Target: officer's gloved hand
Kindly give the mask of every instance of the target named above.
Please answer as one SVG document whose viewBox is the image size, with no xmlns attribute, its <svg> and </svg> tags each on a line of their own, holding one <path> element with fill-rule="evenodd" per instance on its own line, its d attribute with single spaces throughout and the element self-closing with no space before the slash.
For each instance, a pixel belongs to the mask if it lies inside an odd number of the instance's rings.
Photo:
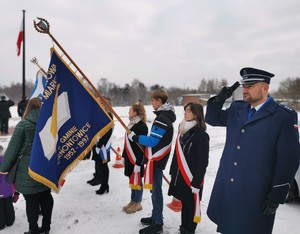
<svg viewBox="0 0 300 234">
<path fill-rule="evenodd" d="M 231 97 L 233 92 L 240 86 L 240 84 L 238 81 L 236 82 L 231 86 L 229 87 L 226 86 L 222 88 L 219 94 L 215 97 L 214 101 L 224 101 L 230 97 Z"/>
<path fill-rule="evenodd" d="M 264 202 L 262 206 L 262 214 L 264 215 L 268 215 L 275 214 L 276 211 L 279 206 L 279 204 L 278 203 L 274 203 L 271 201 L 268 200 L 264 201 Z"/>
</svg>

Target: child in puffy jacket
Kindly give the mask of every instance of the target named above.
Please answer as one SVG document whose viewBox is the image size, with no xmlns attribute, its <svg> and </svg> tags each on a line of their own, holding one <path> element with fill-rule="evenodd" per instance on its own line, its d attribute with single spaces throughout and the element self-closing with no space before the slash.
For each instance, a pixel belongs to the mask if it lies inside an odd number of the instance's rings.
<svg viewBox="0 0 300 234">
<path fill-rule="evenodd" d="M 5 228 L 5 226 L 10 226 L 14 223 L 15 219 L 15 213 L 14 209 L 13 202 L 16 202 L 18 198 L 18 193 L 16 192 L 15 194 L 15 189 L 13 184 L 8 184 L 6 181 L 6 175 L 1 175 L 0 173 L 0 230 Z M 2 151 L 2 147 L 0 147 L 0 165 L 2 162 L 3 158 Z"/>
</svg>

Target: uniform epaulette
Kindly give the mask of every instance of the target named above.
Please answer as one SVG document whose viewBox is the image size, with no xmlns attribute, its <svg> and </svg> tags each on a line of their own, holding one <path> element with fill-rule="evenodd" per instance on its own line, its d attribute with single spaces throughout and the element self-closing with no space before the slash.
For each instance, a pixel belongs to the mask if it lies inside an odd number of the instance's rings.
<svg viewBox="0 0 300 234">
<path fill-rule="evenodd" d="M 283 104 L 279 104 L 279 108 L 280 107 L 288 112 L 294 112 L 295 110 L 287 105 Z"/>
</svg>

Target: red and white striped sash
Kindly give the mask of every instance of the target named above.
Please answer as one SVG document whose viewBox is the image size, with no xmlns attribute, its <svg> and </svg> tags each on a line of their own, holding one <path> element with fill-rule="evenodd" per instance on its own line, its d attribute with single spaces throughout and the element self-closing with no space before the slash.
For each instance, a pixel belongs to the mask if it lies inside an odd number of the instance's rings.
<svg viewBox="0 0 300 234">
<path fill-rule="evenodd" d="M 172 142 L 170 144 L 164 147 L 158 151 L 156 153 L 152 154 L 152 147 L 145 147 L 145 155 L 148 159 L 148 161 L 146 165 L 146 169 L 144 179 L 144 188 L 147 189 L 152 190 L 153 176 L 153 161 L 158 161 L 160 160 L 168 154 L 171 150 Z"/>
<path fill-rule="evenodd" d="M 180 134 L 179 133 L 176 140 L 175 149 L 176 155 L 179 169 L 186 183 L 190 188 L 191 186 L 191 182 L 193 178 L 193 176 L 189 168 L 182 149 L 179 139 Z M 201 220 L 200 198 L 200 197 L 199 193 L 194 193 L 194 208 L 195 206 L 194 213 L 194 221 L 195 223 L 199 223 Z"/>
<path fill-rule="evenodd" d="M 134 166 L 136 161 L 136 157 L 133 151 L 130 143 L 128 138 L 128 134 L 126 132 L 124 139 L 124 147 L 126 151 L 127 156 L 131 164 Z M 129 187 L 134 190 L 141 190 L 141 186 L 140 182 L 141 180 L 141 176 L 140 172 L 135 173 L 134 171 L 133 171 L 130 177 L 129 182 Z"/>
</svg>

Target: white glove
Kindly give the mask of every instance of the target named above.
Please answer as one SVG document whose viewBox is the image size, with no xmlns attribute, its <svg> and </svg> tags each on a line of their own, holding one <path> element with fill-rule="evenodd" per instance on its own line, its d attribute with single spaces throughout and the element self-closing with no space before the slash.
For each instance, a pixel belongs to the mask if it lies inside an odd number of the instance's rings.
<svg viewBox="0 0 300 234">
<path fill-rule="evenodd" d="M 99 147 L 95 147 L 95 150 L 97 154 L 100 154 L 100 148 Z"/>
<path fill-rule="evenodd" d="M 136 173 L 140 172 L 140 166 L 139 166 L 135 164 L 134 167 L 134 173 Z"/>
<path fill-rule="evenodd" d="M 127 135 L 129 140 L 133 142 L 133 138 L 132 140 L 133 136 L 137 135 L 132 131 Z"/>
<path fill-rule="evenodd" d="M 101 148 L 101 150 L 103 154 L 103 159 L 101 160 L 106 161 L 107 159 L 107 152 L 105 146 L 104 148 L 104 144 Z"/>
<path fill-rule="evenodd" d="M 201 190 L 196 188 L 192 186 L 191 187 L 192 193 L 199 193 L 200 191 Z"/>
</svg>

